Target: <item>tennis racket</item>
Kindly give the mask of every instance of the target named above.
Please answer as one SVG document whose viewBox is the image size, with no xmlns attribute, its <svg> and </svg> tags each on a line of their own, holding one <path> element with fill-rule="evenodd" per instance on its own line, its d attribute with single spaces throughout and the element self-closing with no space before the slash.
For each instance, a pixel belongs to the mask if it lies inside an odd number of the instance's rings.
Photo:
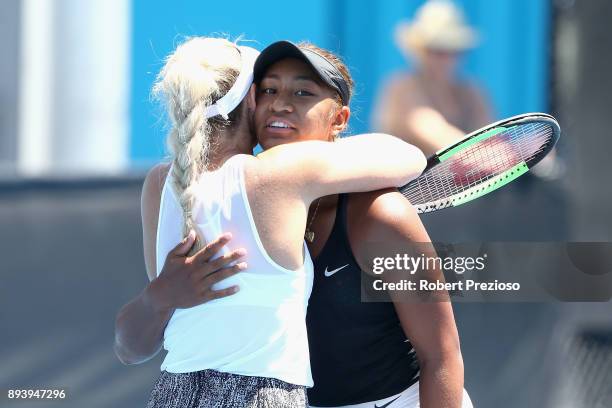
<svg viewBox="0 0 612 408">
<path fill-rule="evenodd" d="M 462 140 L 437 152 L 429 158 L 425 169 L 420 176 L 401 188 L 400 192 L 409 199 L 419 213 L 433 212 L 445 208 L 458 206 L 483 196 L 511 182 L 527 172 L 552 150 L 560 135 L 560 127 L 554 117 L 543 113 L 529 113 L 516 116 L 494 123 L 469 134 Z"/>
</svg>

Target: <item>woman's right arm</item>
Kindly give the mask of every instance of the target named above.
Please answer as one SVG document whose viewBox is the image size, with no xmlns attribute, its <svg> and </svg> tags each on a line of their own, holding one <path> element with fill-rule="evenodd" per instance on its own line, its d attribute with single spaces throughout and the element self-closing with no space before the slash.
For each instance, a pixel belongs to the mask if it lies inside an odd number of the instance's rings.
<svg viewBox="0 0 612 408">
<path fill-rule="evenodd" d="M 466 136 L 464 132 L 447 121 L 441 113 L 431 107 L 424 105 L 417 105 L 409 107 L 404 116 L 404 123 L 407 133 L 411 135 L 411 141 L 421 148 L 427 155 L 431 155 L 459 141 Z"/>
<path fill-rule="evenodd" d="M 215 299 L 231 295 L 237 291 L 236 286 L 217 291 L 210 289 L 214 283 L 233 275 L 246 268 L 246 264 L 242 262 L 228 268 L 226 265 L 237 260 L 245 254 L 244 250 L 237 250 L 208 262 L 231 238 L 231 234 L 224 234 L 190 257 L 186 256 L 195 242 L 195 235 L 193 231 L 168 254 L 163 269 L 156 278 L 155 242 L 161 190 L 168 166 L 156 166 L 148 174 L 145 180 L 142 193 L 142 206 L 143 238 L 146 270 L 150 281 L 141 293 L 121 309 L 116 317 L 114 350 L 118 358 L 125 364 L 136 364 L 144 362 L 155 356 L 162 347 L 164 330 L 175 309 L 191 307 Z"/>
<path fill-rule="evenodd" d="M 393 136 L 384 134 L 365 134 L 341 139 L 335 142 L 313 141 L 292 143 L 274 147 L 257 156 L 263 166 L 265 174 L 276 179 L 285 179 L 298 189 L 306 200 L 337 193 L 370 191 L 391 187 L 400 187 L 419 176 L 426 166 L 426 159 L 420 149 Z"/>
<path fill-rule="evenodd" d="M 395 76 L 388 81 L 380 91 L 373 117 L 373 126 L 378 131 L 394 134 L 403 139 L 418 146 L 424 153 L 428 157 L 441 149 L 461 140 L 465 133 L 448 122 L 437 110 L 433 109 L 422 95 L 419 88 L 410 77 L 402 76 Z"/>
</svg>

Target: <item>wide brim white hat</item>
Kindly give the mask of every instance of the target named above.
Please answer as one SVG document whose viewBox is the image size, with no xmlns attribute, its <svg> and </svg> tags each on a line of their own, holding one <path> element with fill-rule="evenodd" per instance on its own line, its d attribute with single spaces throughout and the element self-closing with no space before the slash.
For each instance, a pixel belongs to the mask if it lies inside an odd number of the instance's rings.
<svg viewBox="0 0 612 408">
<path fill-rule="evenodd" d="M 460 9 L 448 0 L 430 0 L 417 11 L 414 21 L 402 21 L 396 26 L 395 39 L 398 46 L 405 51 L 413 52 L 423 49 L 432 49 L 444 51 L 462 51 L 474 47 L 478 41 L 478 35 L 476 31 L 465 23 L 464 16 Z"/>
</svg>

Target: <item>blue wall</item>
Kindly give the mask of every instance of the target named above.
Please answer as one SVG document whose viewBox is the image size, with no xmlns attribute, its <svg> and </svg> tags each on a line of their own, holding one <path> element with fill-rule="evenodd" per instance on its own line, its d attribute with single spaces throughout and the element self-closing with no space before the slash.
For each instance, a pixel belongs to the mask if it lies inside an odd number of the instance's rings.
<svg viewBox="0 0 612 408">
<path fill-rule="evenodd" d="M 246 39 L 258 40 L 254 46 L 258 49 L 278 39 L 307 40 L 343 55 L 356 81 L 356 95 L 352 103 L 351 132 L 368 131 L 371 108 L 379 86 L 388 73 L 411 66 L 403 59 L 393 42 L 394 27 L 398 21 L 411 17 L 423 0 L 385 0 L 376 2 L 368 0 L 312 0 L 307 3 L 276 0 L 264 2 L 234 1 L 226 3 L 191 0 L 178 0 L 173 2 L 134 0 L 132 33 L 131 158 L 135 161 L 154 161 L 162 157 L 165 151 L 162 112 L 149 98 L 151 86 L 164 58 L 183 37 L 193 35 L 228 34 L 233 38 L 243 34 Z M 548 0 L 457 0 L 465 12 L 468 21 L 479 29 L 483 40 L 480 47 L 468 53 L 461 68 L 462 74 L 475 79 L 483 85 L 493 104 L 497 117 L 505 117 L 522 112 L 548 110 L 548 79 L 550 8 Z"/>
</svg>

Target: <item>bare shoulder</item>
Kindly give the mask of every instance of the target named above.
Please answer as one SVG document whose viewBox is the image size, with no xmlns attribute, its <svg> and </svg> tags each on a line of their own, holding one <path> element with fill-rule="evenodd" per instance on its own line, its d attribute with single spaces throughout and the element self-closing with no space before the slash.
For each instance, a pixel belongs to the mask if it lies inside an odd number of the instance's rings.
<svg viewBox="0 0 612 408">
<path fill-rule="evenodd" d="M 159 163 L 150 169 L 147 174 L 144 181 L 141 197 L 141 207 L 143 211 L 143 217 L 146 216 L 144 212 L 146 208 L 158 208 L 159 206 L 160 198 L 164 183 L 170 168 L 170 163 Z"/>
<path fill-rule="evenodd" d="M 145 178 L 141 195 L 141 208 L 143 224 L 155 225 L 156 228 L 162 191 L 165 180 L 170 168 L 170 163 L 159 163 L 149 170 Z"/>
<path fill-rule="evenodd" d="M 295 186 L 301 185 L 299 183 L 305 176 L 307 169 L 303 166 L 304 162 L 316 157 L 318 151 L 320 154 L 321 142 L 296 142 L 275 146 L 264 151 L 255 156 L 248 157 L 244 163 L 244 171 L 246 179 L 251 188 L 257 189 L 266 188 L 268 193 L 276 193 L 283 190 L 285 192 Z M 279 189 L 282 184 L 283 188 Z"/>
<path fill-rule="evenodd" d="M 150 169 L 147 174 L 144 181 L 142 193 L 143 197 L 152 198 L 151 195 L 155 195 L 154 193 L 160 194 L 164 184 L 166 178 L 170 168 L 170 163 L 159 163 Z"/>
<path fill-rule="evenodd" d="M 156 275 L 156 263 L 155 256 L 156 240 L 161 194 L 165 180 L 170 168 L 170 163 L 160 163 L 150 169 L 145 178 L 142 191 L 141 200 L 141 210 L 143 234 L 143 245 L 147 274 L 150 280 L 154 279 Z"/>
<path fill-rule="evenodd" d="M 348 211 L 349 223 L 349 232 L 352 237 L 359 237 L 361 241 L 383 241 L 393 239 L 402 239 L 417 242 L 427 242 L 429 238 L 415 209 L 409 201 L 396 189 L 385 189 L 376 191 L 363 193 L 355 193 L 350 195 Z"/>
<path fill-rule="evenodd" d="M 350 197 L 350 215 L 368 224 L 373 223 L 386 225 L 390 227 L 405 223 L 418 217 L 416 211 L 409 201 L 397 190 L 397 189 L 392 188 L 362 193 L 353 193 Z"/>
<path fill-rule="evenodd" d="M 371 245 L 386 243 L 383 247 L 388 251 L 410 245 L 410 243 L 429 242 L 429 237 L 415 209 L 407 199 L 396 189 L 385 189 L 376 191 L 363 193 L 354 193 L 349 196 L 347 212 L 348 223 L 347 230 L 352 251 L 362 270 L 367 271 L 370 266 L 372 248 Z"/>
<path fill-rule="evenodd" d="M 255 189 L 261 188 L 263 184 L 269 178 L 265 176 L 269 173 L 266 169 L 268 162 L 267 158 L 269 157 L 266 152 L 262 152 L 256 156 L 246 155 L 243 159 L 243 166 L 244 176 L 247 182 L 247 187 Z"/>
</svg>

